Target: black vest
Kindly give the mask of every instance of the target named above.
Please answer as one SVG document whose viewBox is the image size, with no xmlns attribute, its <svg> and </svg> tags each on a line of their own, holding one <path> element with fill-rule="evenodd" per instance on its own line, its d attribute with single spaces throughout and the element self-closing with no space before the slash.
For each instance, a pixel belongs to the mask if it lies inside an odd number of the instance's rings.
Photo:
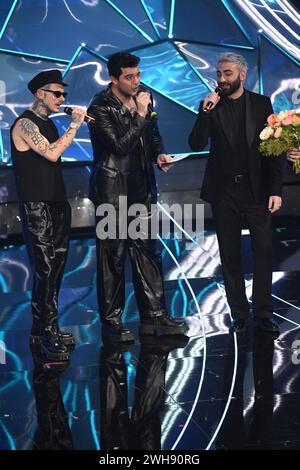
<svg viewBox="0 0 300 470">
<path fill-rule="evenodd" d="M 57 129 L 51 119 L 44 120 L 31 111 L 27 109 L 23 114 L 18 117 L 13 124 L 10 131 L 11 139 L 11 150 L 13 167 L 16 179 L 17 192 L 20 200 L 36 202 L 41 201 L 62 201 L 66 199 L 66 192 L 62 174 L 61 159 L 56 162 L 52 162 L 41 156 L 37 153 L 30 149 L 26 151 L 20 151 L 16 149 L 12 137 L 12 131 L 17 121 L 22 118 L 28 118 L 39 127 L 40 133 L 51 143 L 55 142 L 59 137 Z"/>
</svg>

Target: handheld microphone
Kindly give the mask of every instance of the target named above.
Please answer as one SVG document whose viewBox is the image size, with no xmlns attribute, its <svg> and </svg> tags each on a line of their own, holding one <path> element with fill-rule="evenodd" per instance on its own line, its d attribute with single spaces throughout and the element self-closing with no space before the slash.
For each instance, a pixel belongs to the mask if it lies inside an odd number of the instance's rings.
<svg viewBox="0 0 300 470">
<path fill-rule="evenodd" d="M 206 113 L 210 112 L 211 108 L 215 105 L 215 103 L 211 101 L 209 101 L 206 106 L 206 107 L 202 110 Z M 214 91 L 218 94 L 220 94 L 221 91 L 222 93 L 222 87 L 218 86 L 217 86 Z"/>
<path fill-rule="evenodd" d="M 151 119 L 153 119 L 157 117 L 157 112 L 154 111 L 152 103 L 149 103 L 148 106 L 148 112 L 150 115 Z M 137 94 L 141 93 L 142 92 L 146 92 L 150 94 L 148 90 L 142 86 L 140 86 Z"/>
<path fill-rule="evenodd" d="M 153 108 L 152 103 L 149 103 L 148 107 L 148 111 L 150 114 L 151 119 L 156 118 L 157 116 L 157 112 L 155 112 Z"/>
<path fill-rule="evenodd" d="M 96 119 L 86 114 L 84 120 L 84 121 L 88 123 L 96 121 L 94 120 Z M 72 115 L 73 109 L 72 107 L 64 107 L 64 113 L 69 114 L 67 115 Z"/>
</svg>

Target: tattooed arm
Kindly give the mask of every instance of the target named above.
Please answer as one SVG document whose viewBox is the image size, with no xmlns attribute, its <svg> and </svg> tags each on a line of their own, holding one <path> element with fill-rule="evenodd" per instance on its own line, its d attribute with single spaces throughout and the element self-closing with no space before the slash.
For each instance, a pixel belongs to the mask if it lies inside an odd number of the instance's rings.
<svg viewBox="0 0 300 470">
<path fill-rule="evenodd" d="M 19 120 L 13 130 L 12 137 L 16 146 L 20 150 L 26 150 L 28 147 L 43 157 L 53 162 L 56 162 L 70 145 L 74 139 L 77 129 L 75 128 L 68 128 L 66 132 L 58 139 L 55 142 L 51 143 L 40 133 L 38 126 L 29 119 L 25 118 Z M 84 119 L 86 111 L 82 109 L 77 108 L 76 112 L 73 111 L 72 116 L 72 120 L 80 127 Z"/>
</svg>

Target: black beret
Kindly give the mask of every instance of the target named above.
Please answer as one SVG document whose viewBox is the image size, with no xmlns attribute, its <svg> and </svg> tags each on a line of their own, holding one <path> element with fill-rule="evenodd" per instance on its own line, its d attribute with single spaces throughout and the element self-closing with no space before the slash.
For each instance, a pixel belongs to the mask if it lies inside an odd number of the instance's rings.
<svg viewBox="0 0 300 470">
<path fill-rule="evenodd" d="M 63 83 L 62 75 L 60 70 L 54 69 L 53 70 L 49 70 L 43 71 L 36 75 L 28 84 L 28 88 L 34 95 L 38 89 L 41 88 L 46 85 L 52 83 L 60 84 L 64 86 L 64 87 L 68 86 L 67 84 Z"/>
</svg>

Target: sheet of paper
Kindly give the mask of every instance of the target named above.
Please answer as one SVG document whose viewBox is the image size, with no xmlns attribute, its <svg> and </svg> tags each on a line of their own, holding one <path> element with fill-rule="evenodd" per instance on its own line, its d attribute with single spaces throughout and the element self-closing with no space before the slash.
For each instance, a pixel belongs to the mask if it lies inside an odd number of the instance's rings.
<svg viewBox="0 0 300 470">
<path fill-rule="evenodd" d="M 177 155 L 172 158 L 172 162 L 169 163 L 173 163 L 172 164 L 182 160 L 188 157 L 191 154 L 183 154 L 181 155 Z"/>
</svg>

